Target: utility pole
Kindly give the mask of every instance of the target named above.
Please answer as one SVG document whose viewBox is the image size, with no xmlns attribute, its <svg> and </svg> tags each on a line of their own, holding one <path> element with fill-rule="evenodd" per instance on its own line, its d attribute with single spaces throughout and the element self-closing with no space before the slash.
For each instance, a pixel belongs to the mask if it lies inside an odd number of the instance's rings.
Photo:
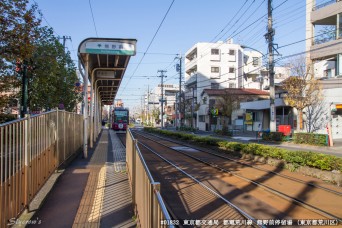
<svg viewBox="0 0 342 228">
<path fill-rule="evenodd" d="M 66 44 L 66 40 L 68 40 L 72 41 L 71 38 L 71 36 L 64 36 L 61 38 L 58 39 L 63 39 L 63 45 L 64 57 L 66 57 L 66 50 L 65 52 Z M 64 81 L 66 81 L 66 77 L 64 75 Z"/>
<path fill-rule="evenodd" d="M 193 118 L 194 116 L 194 87 L 192 87 L 192 98 L 191 113 L 191 128 L 194 128 Z"/>
<path fill-rule="evenodd" d="M 165 127 L 164 126 L 164 117 L 163 119 L 164 113 L 164 109 L 163 105 L 164 101 L 164 91 L 163 86 L 164 80 L 163 82 L 164 77 L 168 77 L 163 74 L 167 72 L 166 70 L 158 70 L 158 73 L 161 73 L 161 75 L 157 77 L 161 77 L 161 97 L 162 95 L 161 102 L 161 128 Z"/>
<path fill-rule="evenodd" d="M 276 132 L 276 116 L 275 101 L 275 97 L 274 76 L 274 45 L 273 41 L 275 32 L 273 28 L 273 24 L 272 11 L 273 11 L 272 4 L 272 0 L 268 0 L 268 31 L 265 35 L 266 39 L 268 42 L 268 49 L 269 57 L 268 61 L 269 69 L 269 80 L 270 86 L 269 84 L 270 92 L 270 131 L 272 132 Z"/>
<path fill-rule="evenodd" d="M 22 98 L 20 114 L 21 118 L 24 118 L 27 113 L 27 109 L 28 95 L 28 87 L 27 70 L 27 62 L 25 59 L 20 65 L 22 77 Z"/>
<path fill-rule="evenodd" d="M 179 64 L 176 65 L 176 69 L 178 73 L 179 71 L 179 88 L 178 105 L 178 126 L 176 122 L 176 126 L 181 127 L 181 90 L 182 74 L 182 56 L 180 53 L 180 57 L 175 57 L 179 59 Z M 176 112 L 176 121 L 177 119 L 177 110 Z"/>
<path fill-rule="evenodd" d="M 148 83 L 147 97 L 147 115 L 148 125 L 150 122 L 150 115 L 149 112 L 150 114 L 149 107 L 149 93 L 150 95 L 149 89 L 149 85 Z"/>
<path fill-rule="evenodd" d="M 61 38 L 58 39 L 63 39 L 63 43 L 64 51 L 65 53 L 66 41 L 66 40 L 70 40 L 71 42 L 71 36 L 64 36 Z"/>
</svg>

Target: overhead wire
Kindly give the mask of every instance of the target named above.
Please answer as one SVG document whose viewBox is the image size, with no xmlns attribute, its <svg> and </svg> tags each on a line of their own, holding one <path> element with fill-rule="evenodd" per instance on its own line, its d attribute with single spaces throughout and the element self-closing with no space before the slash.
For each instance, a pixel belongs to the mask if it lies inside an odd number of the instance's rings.
<svg viewBox="0 0 342 228">
<path fill-rule="evenodd" d="M 87 1 L 89 2 L 89 4 L 91 12 L 93 23 L 96 34 L 97 38 L 98 36 L 98 34 L 95 21 L 92 7 L 91 2 L 91 0 Z"/>
<path fill-rule="evenodd" d="M 165 20 L 167 16 L 175 1 L 176 0 L 172 0 L 172 1 L 169 7 L 157 29 L 154 35 L 145 51 L 138 64 L 133 72 L 131 77 L 130 77 L 122 90 L 124 91 L 131 79 L 134 75 L 138 69 L 146 55 L 147 52 L 148 54 L 148 51 L 152 44 L 159 31 Z"/>
<path fill-rule="evenodd" d="M 240 12 L 249 0 L 245 0 L 245 2 L 243 4 L 235 14 L 223 28 L 210 42 L 216 41 L 215 40 L 228 26 Z"/>
<path fill-rule="evenodd" d="M 259 5 L 252 13 L 252 15 L 254 15 L 256 11 L 260 8 L 265 1 L 266 0 L 263 0 Z M 230 33 L 232 34 L 227 37 L 233 37 L 237 35 L 233 35 L 238 31 L 239 28 L 237 28 L 234 32 Z M 246 23 L 249 19 L 250 21 L 250 19 L 251 18 L 247 17 L 244 22 L 240 23 L 242 24 Z M 225 35 L 228 33 L 223 34 Z M 257 23 L 259 21 L 258 19 Z"/>
<path fill-rule="evenodd" d="M 230 26 L 226 33 L 225 33 L 221 36 L 215 41 L 215 40 L 223 31 L 224 30 L 228 27 L 226 26 L 229 25 L 231 21 L 235 20 L 234 19 L 243 8 L 246 4 L 249 1 L 247 0 L 240 8 L 238 11 L 222 30 L 215 36 L 215 38 L 210 41 L 208 46 L 202 51 L 205 52 L 207 50 L 212 47 L 210 43 L 213 41 L 217 42 L 218 40 L 222 39 L 223 36 L 238 23 L 240 18 L 245 15 L 246 12 L 248 11 L 249 7 L 245 10 L 238 20 L 236 20 L 234 24 Z M 250 6 L 256 1 L 254 0 L 253 1 Z M 221 43 L 218 47 L 222 45 Z M 215 48 L 217 48 L 216 46 Z"/>
</svg>

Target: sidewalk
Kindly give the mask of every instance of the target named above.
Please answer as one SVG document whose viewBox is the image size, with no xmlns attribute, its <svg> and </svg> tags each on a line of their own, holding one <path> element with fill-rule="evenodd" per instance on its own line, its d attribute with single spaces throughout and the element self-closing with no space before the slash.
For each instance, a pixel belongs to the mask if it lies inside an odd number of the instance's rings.
<svg viewBox="0 0 342 228">
<path fill-rule="evenodd" d="M 299 144 L 296 144 L 288 142 L 281 142 L 279 143 L 264 141 L 261 139 L 258 140 L 256 137 L 256 133 L 254 131 L 253 133 L 249 132 L 244 133 L 240 132 L 238 136 L 229 137 L 227 136 L 223 136 L 217 135 L 212 132 L 200 131 L 196 131 L 195 133 L 191 133 L 201 136 L 208 136 L 221 139 L 232 142 L 238 142 L 246 144 L 249 143 L 257 143 L 286 149 L 291 150 L 308 151 L 320 153 L 333 155 L 338 157 L 342 157 L 342 140 L 336 140 L 336 141 L 333 147 L 328 147 Z M 175 128 L 164 128 L 164 130 L 177 131 Z"/>
<path fill-rule="evenodd" d="M 342 145 L 338 144 L 336 146 L 332 147 L 317 146 L 300 144 L 296 144 L 289 142 L 279 142 L 279 143 L 264 141 L 261 139 L 256 139 L 256 137 L 244 136 L 243 135 L 234 137 L 228 137 L 211 134 L 210 136 L 212 137 L 224 139 L 228 141 L 246 143 L 257 143 L 286 149 L 291 150 L 308 151 L 320 153 L 333 155 L 338 157 L 342 157 Z"/>
<path fill-rule="evenodd" d="M 80 156 L 73 161 L 60 177 L 50 193 L 48 195 L 43 205 L 33 217 L 40 220 L 43 227 L 48 226 L 49 228 L 60 227 L 135 227 L 133 208 L 132 206 L 131 195 L 125 163 L 125 150 L 115 133 L 107 129 L 103 129 L 96 144 L 93 149 L 89 150 L 89 159 L 84 159 Z"/>
</svg>

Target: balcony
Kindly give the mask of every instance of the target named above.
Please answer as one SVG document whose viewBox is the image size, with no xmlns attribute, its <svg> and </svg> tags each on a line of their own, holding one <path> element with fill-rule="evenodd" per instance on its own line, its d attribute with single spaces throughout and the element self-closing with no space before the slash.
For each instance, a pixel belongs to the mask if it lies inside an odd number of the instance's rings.
<svg viewBox="0 0 342 228">
<path fill-rule="evenodd" d="M 331 0 L 329 1 L 328 1 L 324 3 L 317 5 L 312 8 L 312 11 L 316 11 L 317 10 L 325 7 L 329 5 L 331 5 L 339 1 L 340 0 Z"/>
<path fill-rule="evenodd" d="M 335 40 L 331 40 L 331 41 L 315 45 L 311 47 L 311 51 L 310 56 L 312 60 L 317 59 L 325 59 L 329 58 L 334 57 L 342 52 L 342 39 L 339 39 Z"/>
<path fill-rule="evenodd" d="M 197 61 L 196 59 L 190 62 L 187 62 L 185 65 L 185 70 L 187 74 L 189 74 L 195 71 L 197 71 Z"/>
<path fill-rule="evenodd" d="M 317 37 L 314 41 L 314 45 L 322 44 L 325 43 L 329 42 L 333 40 L 336 40 L 336 30 L 332 31 L 326 34 L 322 35 L 318 35 Z M 340 31 L 339 34 L 341 34 Z"/>
<path fill-rule="evenodd" d="M 189 79 L 185 82 L 187 84 L 185 85 L 190 85 L 196 83 L 197 81 L 197 74 L 192 74 L 194 75 L 191 75 Z"/>
<path fill-rule="evenodd" d="M 336 0 L 332 1 L 329 1 L 323 4 L 314 7 L 314 8 L 311 15 L 311 21 L 313 24 L 320 25 L 336 25 L 336 15 L 340 13 L 342 13 L 342 0 Z"/>
</svg>

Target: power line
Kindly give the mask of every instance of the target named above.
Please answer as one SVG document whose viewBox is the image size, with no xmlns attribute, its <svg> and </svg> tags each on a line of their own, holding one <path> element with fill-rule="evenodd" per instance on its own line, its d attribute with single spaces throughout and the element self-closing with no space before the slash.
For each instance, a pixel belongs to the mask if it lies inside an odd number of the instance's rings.
<svg viewBox="0 0 342 228">
<path fill-rule="evenodd" d="M 91 12 L 93 22 L 96 34 L 97 38 L 98 36 L 98 34 L 96 26 L 94 17 L 91 3 L 91 0 L 89 0 L 89 4 Z"/>
<path fill-rule="evenodd" d="M 144 51 L 146 52 L 136 52 L 140 54 L 151 55 L 176 55 L 178 54 L 170 53 L 153 53 L 149 52 L 151 53 Z"/>
<path fill-rule="evenodd" d="M 223 28 L 211 41 L 211 42 L 214 41 L 215 41 L 215 40 L 230 24 L 238 14 L 243 8 L 249 0 L 246 0 L 244 3 L 236 13 L 230 20 Z"/>
<path fill-rule="evenodd" d="M 254 21 L 248 25 L 246 26 L 237 33 L 232 36 L 227 36 L 230 37 L 234 37 L 239 34 L 245 31 L 250 27 L 258 22 L 263 18 L 268 15 L 267 14 L 267 13 L 258 18 Z M 284 4 L 288 1 L 290 0 L 284 0 L 284 1 L 275 7 L 274 8 L 273 10 L 275 10 L 282 6 Z M 211 53 L 209 52 L 205 53 L 204 53 L 201 57 L 196 60 L 198 60 L 203 58 L 209 54 Z M 216 48 L 217 48 L 224 44 L 225 43 L 220 43 L 216 46 L 213 47 Z"/>
<path fill-rule="evenodd" d="M 146 55 L 146 54 L 151 46 L 155 38 L 164 22 L 167 16 L 175 1 L 176 0 L 173 0 L 170 5 L 161 22 L 158 27 L 156 31 L 147 48 L 143 54 L 143 55 L 138 64 L 133 72 L 132 76 L 131 76 L 126 84 L 123 89 L 123 91 L 124 91 L 131 79 L 134 75 L 142 62 Z"/>
<path fill-rule="evenodd" d="M 316 35 L 315 36 L 304 39 L 290 43 L 282 46 L 278 47 L 278 49 L 293 45 L 299 43 L 303 42 L 310 39 L 319 37 L 320 36 L 334 32 L 335 34 L 335 31 L 329 31 Z"/>
<path fill-rule="evenodd" d="M 260 4 L 252 13 L 252 15 L 260 8 L 265 1 L 266 0 L 263 0 Z M 229 36 L 227 37 L 233 37 L 236 35 L 234 35 L 236 31 L 238 31 L 239 28 L 238 28 Z M 246 19 L 242 24 L 246 23 L 246 21 L 250 20 L 250 19 L 248 16 Z M 222 36 L 226 35 L 228 31 L 227 32 Z"/>
<path fill-rule="evenodd" d="M 51 29 L 52 27 L 53 32 L 59 37 L 59 35 L 53 28 L 49 23 L 47 19 L 46 19 L 44 15 L 41 11 L 42 10 L 38 9 L 42 16 L 42 17 L 46 23 Z M 38 3 L 34 0 L 33 1 L 38 7 Z"/>
</svg>

